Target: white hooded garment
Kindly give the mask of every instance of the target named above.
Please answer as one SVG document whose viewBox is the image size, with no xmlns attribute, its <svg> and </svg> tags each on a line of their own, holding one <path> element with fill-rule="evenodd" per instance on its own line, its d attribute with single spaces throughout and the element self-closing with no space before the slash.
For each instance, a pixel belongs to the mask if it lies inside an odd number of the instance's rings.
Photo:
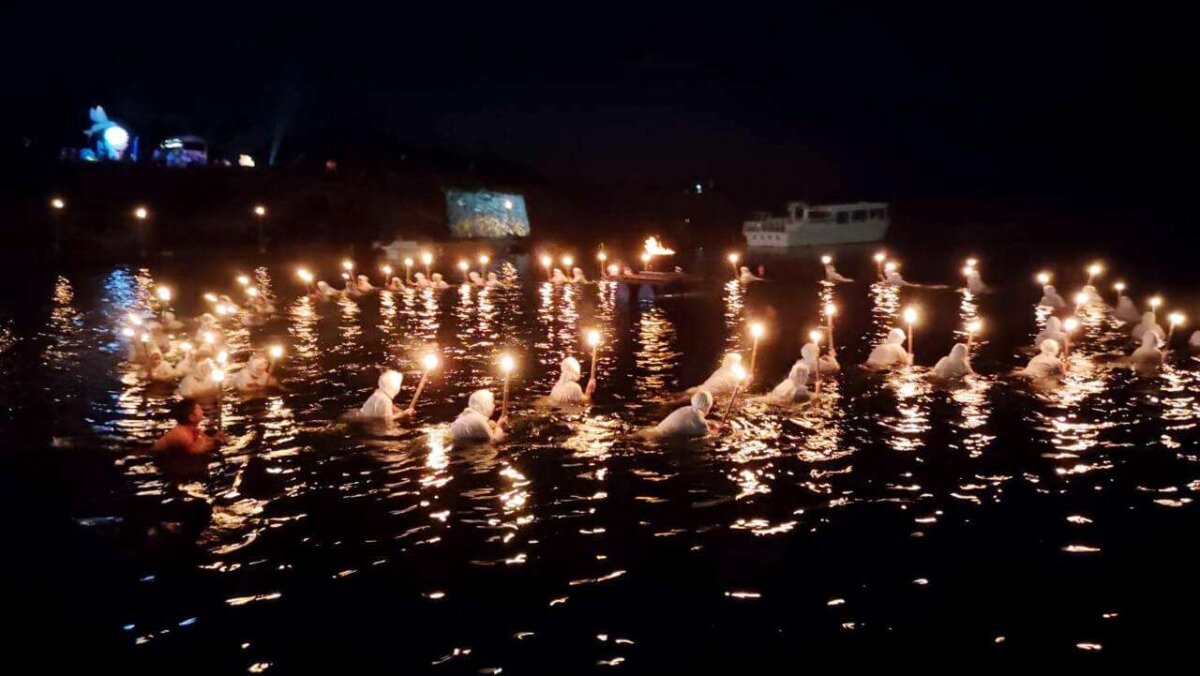
<svg viewBox="0 0 1200 676">
<path fill-rule="evenodd" d="M 690 405 L 679 408 L 670 414 L 654 428 L 655 435 L 659 437 L 694 437 L 705 436 L 708 432 L 708 427 L 705 419 L 713 404 L 713 397 L 707 390 L 699 390 L 692 397 Z"/>
<path fill-rule="evenodd" d="M 481 286 L 485 283 L 479 272 L 475 271 L 471 271 L 468 273 L 468 277 L 469 283 L 473 286 Z"/>
<path fill-rule="evenodd" d="M 423 272 L 416 272 L 414 275 L 414 286 L 423 288 L 427 287 L 431 284 Z"/>
<path fill-rule="evenodd" d="M 988 288 L 986 284 L 984 283 L 978 270 L 972 269 L 967 272 L 966 279 L 967 289 L 974 294 L 984 293 Z"/>
<path fill-rule="evenodd" d="M 581 268 L 575 267 L 572 271 L 572 281 L 578 283 L 584 283 L 588 282 Z"/>
<path fill-rule="evenodd" d="M 1120 320 L 1130 324 L 1138 322 L 1141 318 L 1141 314 L 1131 299 L 1124 294 L 1120 294 L 1113 314 Z"/>
<path fill-rule="evenodd" d="M 212 381 L 213 362 L 209 359 L 204 359 L 196 365 L 194 372 L 184 377 L 178 388 L 179 397 L 194 398 L 206 397 L 216 393 L 216 384 Z"/>
<path fill-rule="evenodd" d="M 791 368 L 787 378 L 780 382 L 772 391 L 769 396 L 770 401 L 780 404 L 788 404 L 806 401 L 811 397 L 806 385 L 810 376 L 808 367 L 803 360 L 797 360 Z"/>
<path fill-rule="evenodd" d="M 437 289 L 445 289 L 449 288 L 449 284 L 445 282 L 441 273 L 433 273 L 431 276 L 430 287 Z"/>
<path fill-rule="evenodd" d="M 1147 332 L 1151 333 L 1157 337 L 1160 341 L 1165 340 L 1166 335 L 1162 328 L 1156 322 L 1155 312 L 1148 311 L 1142 314 L 1142 321 L 1132 329 L 1132 336 L 1135 341 L 1141 341 Z"/>
<path fill-rule="evenodd" d="M 268 371 L 269 361 L 260 354 L 255 354 L 250 359 L 247 365 L 238 372 L 234 380 L 234 387 L 240 391 L 251 391 L 267 388 L 270 378 Z"/>
<path fill-rule="evenodd" d="M 871 369 L 883 370 L 901 367 L 908 363 L 908 353 L 904 346 L 907 337 L 905 331 L 899 328 L 892 328 L 885 341 L 874 348 L 867 359 L 866 366 Z"/>
<path fill-rule="evenodd" d="M 554 268 L 552 274 L 551 278 L 551 282 L 555 284 L 562 284 L 567 283 L 571 281 L 563 272 L 560 268 Z"/>
<path fill-rule="evenodd" d="M 361 274 L 357 276 L 357 287 L 360 292 L 368 292 L 374 290 L 374 288 L 369 279 L 366 275 Z"/>
<path fill-rule="evenodd" d="M 319 295 L 324 298 L 331 298 L 339 294 L 339 292 L 326 282 L 322 280 L 317 282 L 316 287 Z"/>
<path fill-rule="evenodd" d="M 489 272 L 487 275 L 487 280 L 486 285 L 490 287 L 496 286 L 500 285 L 500 281 L 497 274 L 494 272 Z"/>
<path fill-rule="evenodd" d="M 1039 302 L 1040 306 L 1046 307 L 1057 310 L 1066 307 L 1066 303 L 1058 293 L 1053 285 L 1043 285 L 1043 296 Z"/>
<path fill-rule="evenodd" d="M 162 314 L 162 321 L 165 327 L 169 331 L 180 331 L 183 327 L 183 323 L 177 319 L 175 313 L 168 311 L 164 311 Z"/>
<path fill-rule="evenodd" d="M 584 402 L 584 394 L 579 382 L 581 375 L 581 366 L 579 361 L 571 355 L 562 360 L 560 378 L 552 390 L 550 397 L 551 401 L 556 404 L 578 404 Z"/>
<path fill-rule="evenodd" d="M 392 420 L 394 416 L 393 400 L 400 390 L 402 383 L 402 374 L 393 370 L 385 370 L 379 378 L 377 388 L 360 408 L 359 413 L 359 418 L 366 418 Z"/>
<path fill-rule="evenodd" d="M 490 390 L 480 390 L 475 392 L 470 396 L 467 407 L 456 419 L 451 425 L 450 430 L 451 435 L 454 440 L 478 441 L 489 441 L 494 438 L 490 422 L 490 418 L 494 410 L 494 397 Z"/>
<path fill-rule="evenodd" d="M 852 282 L 853 280 L 845 277 L 837 271 L 833 264 L 825 264 L 824 267 L 825 280 L 829 282 L 842 283 Z"/>
<path fill-rule="evenodd" d="M 757 281 L 761 281 L 761 278 L 753 274 L 748 267 L 742 266 L 739 270 L 739 281 L 745 283 Z"/>
<path fill-rule="evenodd" d="M 1052 316 L 1047 319 L 1045 327 L 1041 330 L 1035 338 L 1034 344 L 1040 346 L 1046 340 L 1054 340 L 1058 345 L 1060 351 L 1066 347 L 1067 336 L 1062 327 L 1062 322 L 1058 317 Z"/>
<path fill-rule="evenodd" d="M 1158 337 L 1149 331 L 1145 331 L 1142 338 L 1142 345 L 1133 352 L 1130 359 L 1134 368 L 1140 371 L 1154 371 L 1162 365 L 1164 357 L 1158 346 Z"/>
<path fill-rule="evenodd" d="M 172 382 L 179 378 L 179 373 L 162 357 L 161 353 L 152 353 L 151 362 L 152 366 L 149 376 L 152 381 L 159 382 Z"/>
<path fill-rule="evenodd" d="M 819 369 L 820 375 L 832 375 L 840 370 L 840 366 L 835 357 L 828 355 L 821 355 L 819 346 L 812 342 L 808 342 L 801 348 L 801 357 L 804 361 L 810 372 L 810 382 L 814 381 Z"/>
<path fill-rule="evenodd" d="M 953 380 L 960 379 L 973 373 L 969 363 L 967 346 L 959 342 L 952 349 L 950 355 L 942 358 L 937 362 L 933 370 L 933 376 L 945 380 Z"/>
<path fill-rule="evenodd" d="M 1056 341 L 1048 339 L 1040 343 L 1040 353 L 1031 359 L 1024 369 L 1023 374 L 1028 377 L 1035 379 L 1047 379 L 1060 377 L 1064 371 L 1063 365 L 1058 356 L 1060 351 L 1059 345 Z"/>
<path fill-rule="evenodd" d="M 1194 347 L 1200 347 L 1200 330 L 1196 330 L 1190 335 L 1188 342 L 1189 346 Z"/>
<path fill-rule="evenodd" d="M 721 366 L 715 371 L 697 389 L 705 390 L 714 396 L 721 396 L 732 393 L 739 381 L 734 372 L 734 366 L 741 364 L 742 358 L 739 353 L 728 353 L 724 356 Z"/>
<path fill-rule="evenodd" d="M 903 286 L 907 283 L 903 278 L 898 271 L 894 270 L 886 273 L 885 281 L 888 285 L 898 287 Z"/>
</svg>

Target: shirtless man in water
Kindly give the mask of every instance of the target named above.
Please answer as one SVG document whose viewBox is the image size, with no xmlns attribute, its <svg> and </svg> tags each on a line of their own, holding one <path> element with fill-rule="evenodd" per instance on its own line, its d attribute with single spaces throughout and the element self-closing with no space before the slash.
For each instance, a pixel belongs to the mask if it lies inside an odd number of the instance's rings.
<svg viewBox="0 0 1200 676">
<path fill-rule="evenodd" d="M 225 441 L 226 437 L 223 431 L 210 436 L 199 427 L 204 417 L 203 410 L 194 399 L 184 398 L 173 407 L 172 414 L 177 424 L 154 443 L 153 450 L 157 452 L 180 452 L 190 454 L 201 454 L 211 451 Z"/>
</svg>

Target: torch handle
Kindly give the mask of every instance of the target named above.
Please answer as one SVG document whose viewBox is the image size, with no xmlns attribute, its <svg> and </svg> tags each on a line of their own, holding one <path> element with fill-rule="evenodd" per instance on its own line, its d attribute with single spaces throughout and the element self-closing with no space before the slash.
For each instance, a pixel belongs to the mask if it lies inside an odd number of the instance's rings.
<svg viewBox="0 0 1200 676">
<path fill-rule="evenodd" d="M 507 373 L 504 379 L 502 399 L 502 406 L 501 417 L 506 416 L 509 391 L 509 376 Z"/>
<path fill-rule="evenodd" d="M 422 375 L 410 404 L 409 409 L 415 409 L 417 403 L 426 383 L 428 373 L 426 370 Z"/>
<path fill-rule="evenodd" d="M 598 345 L 593 347 L 591 365 L 590 380 L 595 383 L 597 379 L 597 361 Z"/>
<path fill-rule="evenodd" d="M 723 415 L 724 420 L 728 422 L 740 390 L 740 383 L 735 388 L 726 409 L 724 416 Z"/>
</svg>

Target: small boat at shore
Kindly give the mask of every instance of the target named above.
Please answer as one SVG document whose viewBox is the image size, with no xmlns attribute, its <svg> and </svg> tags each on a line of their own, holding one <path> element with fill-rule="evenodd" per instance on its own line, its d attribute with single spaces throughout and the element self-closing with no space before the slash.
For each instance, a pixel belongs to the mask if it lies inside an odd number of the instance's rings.
<svg viewBox="0 0 1200 676">
<path fill-rule="evenodd" d="M 743 231 L 749 248 L 786 248 L 808 246 L 875 242 L 883 239 L 890 224 L 889 212 L 887 203 L 863 202 L 816 206 L 810 206 L 803 202 L 790 202 L 787 206 L 787 216 L 773 216 L 768 213 L 758 213 L 751 219 L 744 222 Z"/>
</svg>

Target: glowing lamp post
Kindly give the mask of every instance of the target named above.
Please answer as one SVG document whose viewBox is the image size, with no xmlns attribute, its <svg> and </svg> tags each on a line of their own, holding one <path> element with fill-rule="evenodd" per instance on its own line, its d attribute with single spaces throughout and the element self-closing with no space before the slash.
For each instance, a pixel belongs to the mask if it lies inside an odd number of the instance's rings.
<svg viewBox="0 0 1200 676">
<path fill-rule="evenodd" d="M 546 274 L 548 281 L 551 277 L 551 268 L 553 261 L 552 257 L 548 255 L 544 254 L 540 258 L 540 262 Z"/>
<path fill-rule="evenodd" d="M 501 417 L 506 416 L 508 398 L 510 381 L 510 377 L 515 367 L 515 360 L 511 355 L 503 354 L 500 359 L 500 367 L 503 374 L 502 404 Z"/>
<path fill-rule="evenodd" d="M 651 264 L 652 256 L 647 252 L 645 252 L 640 255 L 640 259 L 643 265 L 643 269 L 648 272 L 651 268 Z"/>
<path fill-rule="evenodd" d="M 344 259 L 341 264 L 344 271 L 342 275 L 344 279 L 349 279 L 353 271 L 355 266 L 354 262 L 348 259 Z"/>
<path fill-rule="evenodd" d="M 724 420 L 729 421 L 742 386 L 747 376 L 746 370 L 739 364 L 733 364 L 732 371 L 735 381 L 735 387 L 725 412 Z"/>
<path fill-rule="evenodd" d="M 834 326 L 834 318 L 837 312 L 837 308 L 835 304 L 831 302 L 824 305 L 824 313 L 826 317 L 826 325 L 829 336 L 830 348 L 831 353 L 835 353 Z"/>
<path fill-rule="evenodd" d="M 467 260 L 463 259 L 459 261 L 458 266 L 462 274 L 463 282 L 466 283 L 468 282 L 468 273 L 470 265 Z"/>
<path fill-rule="evenodd" d="M 1064 362 L 1069 355 L 1071 346 L 1071 336 L 1079 327 L 1079 322 L 1076 318 L 1072 317 L 1067 319 L 1063 322 L 1064 334 Z"/>
<path fill-rule="evenodd" d="M 914 354 L 914 327 L 919 317 L 917 309 L 910 306 L 903 311 L 903 319 L 907 326 L 908 350 L 910 357 L 910 362 L 913 358 Z"/>
<path fill-rule="evenodd" d="M 600 275 L 604 276 L 605 270 L 605 264 L 608 258 L 607 254 L 602 247 L 596 256 L 600 270 Z"/>
<path fill-rule="evenodd" d="M 823 265 L 830 265 L 833 260 L 831 255 L 826 254 L 821 256 L 820 260 Z"/>
<path fill-rule="evenodd" d="M 618 264 L 610 264 L 607 269 L 608 273 L 610 277 L 617 277 L 620 271 Z"/>
<path fill-rule="evenodd" d="M 429 252 L 423 252 L 422 255 L 422 262 L 425 268 L 427 278 L 431 276 L 431 266 L 433 259 L 433 255 Z"/>
<path fill-rule="evenodd" d="M 237 276 L 236 280 L 239 285 L 243 287 L 246 287 L 250 285 L 250 278 L 246 275 L 242 274 Z"/>
<path fill-rule="evenodd" d="M 274 344 L 269 347 L 268 352 L 268 376 L 270 376 L 276 362 L 281 359 L 284 353 L 284 348 L 278 344 Z"/>
<path fill-rule="evenodd" d="M 1048 285 L 1052 279 L 1052 275 L 1048 272 L 1044 271 L 1038 273 L 1036 277 L 1038 283 L 1044 286 Z"/>
<path fill-rule="evenodd" d="M 480 272 L 481 276 L 486 276 L 488 266 L 491 260 L 489 255 L 485 254 L 481 254 L 478 256 L 478 260 L 480 267 Z"/>
<path fill-rule="evenodd" d="M 313 274 L 305 268 L 297 268 L 297 276 L 305 285 L 306 292 L 313 292 L 312 285 L 314 279 Z"/>
<path fill-rule="evenodd" d="M 569 255 L 565 255 L 561 257 L 561 262 L 564 268 L 564 272 L 569 272 L 573 266 L 574 260 L 573 256 Z"/>
<path fill-rule="evenodd" d="M 142 257 L 147 257 L 148 241 L 148 235 L 146 222 L 149 217 L 149 210 L 143 206 L 139 206 L 134 209 L 133 214 L 136 220 L 138 227 L 140 246 L 140 252 Z"/>
<path fill-rule="evenodd" d="M 970 352 L 976 334 L 977 334 L 982 330 L 983 324 L 981 320 L 975 319 L 967 324 L 966 328 L 968 340 L 967 341 L 967 348 Z"/>
<path fill-rule="evenodd" d="M 1074 300 L 1075 301 L 1077 310 L 1083 307 L 1089 303 L 1090 297 L 1086 292 L 1081 291 L 1075 295 Z"/>
<path fill-rule="evenodd" d="M 873 257 L 877 270 L 877 275 L 879 278 L 883 278 L 883 266 L 886 259 L 886 252 L 881 251 L 876 253 Z"/>
<path fill-rule="evenodd" d="M 415 261 L 410 257 L 405 257 L 404 262 L 406 273 L 405 280 L 406 284 L 412 284 L 411 273 L 411 269 Z"/>
<path fill-rule="evenodd" d="M 265 218 L 267 213 L 266 206 L 259 204 L 253 207 L 253 212 L 256 217 L 257 225 L 259 254 L 266 254 L 265 222 Z"/>
<path fill-rule="evenodd" d="M 821 387 L 820 365 L 819 361 L 821 338 L 821 334 L 820 330 L 814 329 L 809 332 L 809 339 L 817 348 L 817 358 L 815 358 L 813 367 L 815 383 L 815 395 L 819 395 Z"/>
<path fill-rule="evenodd" d="M 592 353 L 590 374 L 589 381 L 594 384 L 597 380 L 597 363 L 598 347 L 600 342 L 601 336 L 600 332 L 596 329 L 592 329 L 587 332 L 587 344 L 591 347 Z"/>
<path fill-rule="evenodd" d="M 1166 343 L 1169 345 L 1176 328 L 1184 323 L 1186 317 L 1180 312 L 1173 312 L 1168 315 L 1169 328 L 1166 340 Z"/>
<path fill-rule="evenodd" d="M 749 332 L 752 338 L 752 346 L 749 372 L 752 376 L 755 371 L 755 367 L 757 351 L 760 339 L 765 335 L 765 327 L 762 322 L 756 321 L 749 324 Z"/>
<path fill-rule="evenodd" d="M 1087 269 L 1088 277 L 1087 285 L 1091 285 L 1093 282 L 1095 277 L 1099 276 L 1103 271 L 1103 267 L 1099 262 L 1091 264 Z"/>
<path fill-rule="evenodd" d="M 966 267 L 972 269 L 976 267 L 978 262 L 977 259 L 972 257 L 967 259 L 965 263 Z"/>
<path fill-rule="evenodd" d="M 1113 288 L 1117 293 L 1117 301 L 1119 301 L 1124 292 L 1126 288 L 1126 284 L 1122 281 L 1119 281 L 1113 284 Z"/>
<path fill-rule="evenodd" d="M 226 374 L 224 369 L 218 367 L 211 370 L 211 377 L 216 389 L 217 428 L 223 427 L 223 384 L 226 378 Z"/>
<path fill-rule="evenodd" d="M 738 266 L 740 259 L 740 255 L 735 252 L 728 254 L 727 259 L 730 264 L 733 270 L 735 280 L 738 277 Z"/>
<path fill-rule="evenodd" d="M 156 295 L 161 302 L 165 304 L 170 302 L 172 298 L 172 292 L 170 288 L 165 286 L 159 286 L 156 290 Z"/>
<path fill-rule="evenodd" d="M 61 225 L 62 215 L 66 207 L 66 202 L 60 197 L 55 197 L 50 200 L 51 211 L 54 221 L 54 247 L 56 253 L 61 253 L 62 229 Z"/>
<path fill-rule="evenodd" d="M 1149 299 L 1149 303 L 1151 310 L 1156 312 L 1163 302 L 1161 296 L 1154 296 Z"/>
<path fill-rule="evenodd" d="M 391 266 L 386 264 L 380 268 L 384 275 L 384 280 L 383 285 L 386 287 L 390 285 L 392 277 L 393 270 Z"/>
<path fill-rule="evenodd" d="M 430 373 L 438 367 L 440 363 L 440 359 L 437 353 L 431 352 L 426 354 L 422 358 L 422 375 L 410 404 L 407 410 L 407 415 L 410 417 L 415 414 L 415 408 L 426 383 Z"/>
</svg>

